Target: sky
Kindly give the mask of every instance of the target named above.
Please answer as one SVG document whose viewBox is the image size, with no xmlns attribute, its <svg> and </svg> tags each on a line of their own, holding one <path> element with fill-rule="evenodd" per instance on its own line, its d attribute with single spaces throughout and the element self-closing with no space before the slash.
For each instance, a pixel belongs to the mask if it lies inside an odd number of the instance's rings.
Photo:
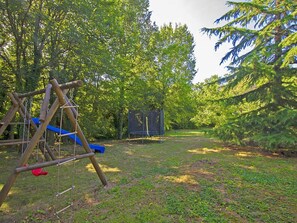
<svg viewBox="0 0 297 223">
<path fill-rule="evenodd" d="M 194 37 L 195 45 L 194 53 L 196 58 L 196 65 L 197 73 L 193 81 L 194 83 L 201 82 L 215 74 L 221 76 L 227 73 L 226 67 L 229 63 L 220 64 L 221 59 L 227 52 L 231 45 L 222 45 L 216 52 L 214 49 L 215 44 L 218 39 L 214 36 L 210 38 L 205 34 L 201 34 L 201 28 L 205 27 L 210 28 L 219 26 L 213 22 L 231 9 L 226 6 L 226 0 L 150 0 L 150 6 L 149 10 L 152 11 L 152 15 L 151 20 L 156 22 L 159 27 L 165 24 L 169 24 L 170 22 L 173 24 L 186 24 Z"/>
</svg>

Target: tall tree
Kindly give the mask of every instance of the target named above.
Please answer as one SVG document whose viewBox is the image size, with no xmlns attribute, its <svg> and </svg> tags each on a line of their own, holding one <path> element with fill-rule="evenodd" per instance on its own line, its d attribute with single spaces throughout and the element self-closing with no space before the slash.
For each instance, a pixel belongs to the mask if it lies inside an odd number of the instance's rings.
<svg viewBox="0 0 297 223">
<path fill-rule="evenodd" d="M 67 0 L 62 1 L 58 0 L 0 0 L 0 11 L 2 18 L 0 25 L 0 88 L 0 105 L 2 110 L 6 90 L 29 91 L 42 87 L 47 83 L 49 78 L 58 78 L 60 83 L 76 79 L 81 79 L 85 82 L 84 87 L 74 93 L 74 97 L 81 106 L 80 112 L 87 134 L 95 138 L 105 136 L 122 138 L 127 122 L 127 109 L 149 109 L 166 108 L 172 123 L 182 123 L 190 118 L 184 114 L 192 108 L 187 101 L 194 72 L 195 61 L 193 55 L 193 38 L 185 26 L 178 26 L 174 28 L 170 26 L 159 29 L 150 19 L 149 0 L 101 0 L 79 0 L 75 1 Z"/>
<path fill-rule="evenodd" d="M 296 11 L 297 3 L 291 0 L 253 0 L 246 2 L 237 2 L 229 1 L 227 4 L 233 8 L 215 22 L 219 23 L 226 20 L 226 24 L 217 28 L 203 28 L 203 31 L 211 36 L 215 35 L 220 38 L 215 47 L 217 49 L 222 44 L 226 42 L 231 42 L 233 46 L 229 52 L 222 59 L 222 63 L 231 58 L 231 63 L 229 67 L 231 74 L 228 85 L 228 90 L 241 85 L 244 92 L 237 95 L 228 100 L 231 103 L 238 103 L 243 100 L 252 103 L 257 103 L 259 106 L 255 109 L 235 117 L 220 128 L 220 134 L 226 139 L 236 139 L 240 141 L 247 140 L 256 142 L 262 146 L 271 147 L 295 146 L 297 141 L 297 131 L 296 127 L 297 119 L 297 106 L 296 69 L 289 65 L 297 43 L 294 37 L 296 33 L 297 27 Z M 232 126 L 233 131 L 224 131 L 228 126 Z"/>
<path fill-rule="evenodd" d="M 145 45 L 149 38 L 148 30 L 151 26 L 150 13 L 148 10 L 148 0 L 119 0 L 114 2 L 106 1 L 93 1 L 93 5 L 86 4 L 93 9 L 88 17 L 83 19 L 83 21 L 88 21 L 84 26 L 83 32 L 88 44 L 88 50 L 80 53 L 84 55 L 82 64 L 86 64 L 83 77 L 86 82 L 87 87 L 79 93 L 84 95 L 82 103 L 87 105 L 84 112 L 85 121 L 89 123 L 96 123 L 92 129 L 97 138 L 103 135 L 121 138 L 124 133 L 127 120 L 127 112 L 133 100 L 135 90 L 135 84 L 140 74 L 140 68 L 146 59 L 142 56 L 144 55 Z"/>
<path fill-rule="evenodd" d="M 62 2 L 58 1 L 38 0 L 28 0 L 20 1 L 14 0 L 10 1 L 6 0 L 0 0 L 0 12 L 2 17 L 1 28 L 1 44 L 0 53 L 1 61 L 7 72 L 13 74 L 14 82 L 14 87 L 19 91 L 28 91 L 35 90 L 38 86 L 40 79 L 48 76 L 47 72 L 49 71 L 51 76 L 54 70 L 59 70 L 59 66 L 64 62 L 68 52 L 71 51 L 71 42 L 69 36 L 74 37 L 68 31 L 74 16 L 72 1 L 66 0 Z M 60 76 L 55 74 L 56 77 Z"/>
<path fill-rule="evenodd" d="M 113 63 L 111 64 L 112 68 L 111 72 L 108 73 L 112 86 L 111 88 L 115 107 L 114 119 L 117 130 L 117 136 L 120 140 L 124 133 L 124 127 L 126 120 L 127 114 L 133 93 L 134 85 L 139 76 L 139 68 L 141 65 L 140 56 L 145 49 L 146 40 L 149 39 L 149 33 L 146 32 L 150 27 L 151 23 L 150 18 L 150 13 L 148 9 L 149 4 L 148 0 L 123 0 L 120 5 L 121 7 L 117 19 L 117 23 L 116 38 L 111 42 L 110 47 L 112 54 Z"/>
<path fill-rule="evenodd" d="M 194 47 L 194 42 L 192 34 L 189 31 L 186 25 L 176 25 L 174 28 L 171 23 L 160 28 L 159 32 L 156 32 L 153 40 L 154 64 L 155 73 L 148 78 L 150 84 L 152 93 L 155 99 L 155 105 L 157 108 L 165 110 L 165 124 L 167 128 L 176 127 L 181 127 L 185 125 L 185 120 L 190 120 L 191 111 L 190 94 L 192 89 L 192 85 L 191 81 L 196 73 L 195 66 L 195 58 L 193 53 Z"/>
</svg>

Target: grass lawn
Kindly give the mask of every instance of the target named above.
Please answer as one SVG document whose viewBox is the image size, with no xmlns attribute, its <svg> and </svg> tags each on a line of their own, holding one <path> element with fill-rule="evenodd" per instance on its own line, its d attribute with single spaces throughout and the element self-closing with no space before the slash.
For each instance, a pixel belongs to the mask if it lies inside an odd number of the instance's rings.
<svg viewBox="0 0 297 223">
<path fill-rule="evenodd" d="M 63 223 L 67 218 L 75 222 L 154 222 L 291 222 L 297 222 L 297 157 L 286 158 L 277 154 L 264 152 L 251 148 L 230 148 L 215 140 L 204 137 L 201 131 L 173 131 L 168 133 L 161 142 L 150 142 L 146 141 L 142 144 L 132 140 L 116 141 L 105 141 L 106 153 L 96 155 L 97 159 L 106 175 L 109 185 L 103 188 L 88 159 L 77 161 L 74 166 L 71 164 L 58 167 L 47 167 L 48 176 L 35 177 L 29 172 L 21 173 L 0 210 L 0 222 L 58 222 L 55 212 L 70 204 L 75 199 L 73 207 L 58 215 Z M 15 150 L 0 149 L 0 189 L 3 186 L 10 172 L 16 164 L 16 160 L 19 155 Z M 55 197 L 56 193 L 72 186 L 76 188 L 71 192 Z"/>
</svg>

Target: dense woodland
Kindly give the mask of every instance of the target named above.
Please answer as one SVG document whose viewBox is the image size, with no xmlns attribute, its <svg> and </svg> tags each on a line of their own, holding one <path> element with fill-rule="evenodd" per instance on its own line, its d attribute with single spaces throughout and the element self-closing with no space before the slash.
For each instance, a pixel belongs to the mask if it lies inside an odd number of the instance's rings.
<svg viewBox="0 0 297 223">
<path fill-rule="evenodd" d="M 227 42 L 234 45 L 221 61 L 231 61 L 228 74 L 222 78 L 214 75 L 204 82 L 196 84 L 191 83 L 195 75 L 194 40 L 186 25 L 178 24 L 169 24 L 159 27 L 150 20 L 149 0 L 81 0 L 73 1 L 43 0 L 0 0 L 1 16 L 0 49 L 0 118 L 5 113 L 9 105 L 6 94 L 13 91 L 25 92 L 43 88 L 47 85 L 49 79 L 55 78 L 61 83 L 78 79 L 83 80 L 84 86 L 73 93 L 76 103 L 80 105 L 80 120 L 86 134 L 92 139 L 107 138 L 122 138 L 126 136 L 127 128 L 127 116 L 129 109 L 146 111 L 161 108 L 165 113 L 165 129 L 210 127 L 210 132 L 221 139 L 239 144 L 255 145 L 270 148 L 297 148 L 297 71 L 295 66 L 297 51 L 297 6 L 295 0 L 253 0 L 245 2 L 228 2 L 230 11 L 217 20 L 218 28 L 201 30 L 207 35 L 220 37 L 215 48 Z"/>
</svg>

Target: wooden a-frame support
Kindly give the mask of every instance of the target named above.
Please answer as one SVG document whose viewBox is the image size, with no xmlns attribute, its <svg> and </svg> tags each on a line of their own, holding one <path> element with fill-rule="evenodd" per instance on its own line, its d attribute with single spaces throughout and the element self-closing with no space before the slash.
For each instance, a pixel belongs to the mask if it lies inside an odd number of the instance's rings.
<svg viewBox="0 0 297 223">
<path fill-rule="evenodd" d="M 6 183 L 3 187 L 0 193 L 0 208 L 21 171 L 27 171 L 37 166 L 31 166 L 24 168 L 24 166 L 27 162 L 34 149 L 42 137 L 48 125 L 52 119 L 59 107 L 64 105 L 66 102 L 70 103 L 66 95 L 69 88 L 81 86 L 82 82 L 80 81 L 76 81 L 68 83 L 61 85 L 59 85 L 56 79 L 50 81 L 53 89 L 57 97 L 46 115 L 41 123 L 38 127 L 34 124 L 36 130 L 20 159 L 16 168 L 13 170 Z M 75 116 L 77 115 L 69 105 L 64 108 L 66 114 L 70 121 L 74 129 L 76 125 L 76 127 L 78 136 L 82 143 L 83 148 L 85 149 L 86 153 L 85 155 L 74 157 L 77 159 L 85 158 L 89 158 L 99 178 L 104 186 L 107 185 L 107 181 L 103 172 L 102 171 L 95 158 L 95 155 L 90 148 L 88 143 L 81 129 L 76 120 Z M 10 95 L 14 105 L 3 119 L 4 123 L 0 129 L 0 136 L 4 131 L 9 123 L 13 118 L 16 113 L 19 109 L 21 116 L 23 111 L 22 105 L 24 97 L 30 96 L 38 94 L 45 93 L 49 87 L 47 89 L 43 89 L 38 91 L 31 92 L 23 94 L 18 94 Z M 55 160 L 39 164 L 39 167 L 46 166 L 51 166 L 57 164 L 60 160 Z M 64 161 L 66 159 L 61 159 L 60 161 Z"/>
<path fill-rule="evenodd" d="M 16 93 L 8 93 L 8 95 L 12 102 L 12 106 L 1 121 L 2 125 L 0 129 L 0 134 L 1 136 L 7 127 L 11 122 L 16 114 L 17 110 L 19 112 L 20 116 L 27 120 L 29 120 L 31 125 L 33 129 L 30 128 L 29 132 L 30 131 L 33 136 L 35 130 L 36 131 L 37 131 L 37 127 L 35 123 L 32 121 L 32 117 L 26 112 L 26 108 L 23 104 L 24 100 L 24 98 L 20 99 Z M 39 144 L 38 146 L 42 153 L 45 157 L 46 160 L 54 159 L 56 158 L 45 141 L 44 144 L 45 142 L 45 147 L 44 147 Z M 12 145 L 16 144 L 25 143 L 24 142 L 17 140 L 11 140 L 7 141 L 1 140 L 0 145 Z"/>
</svg>

